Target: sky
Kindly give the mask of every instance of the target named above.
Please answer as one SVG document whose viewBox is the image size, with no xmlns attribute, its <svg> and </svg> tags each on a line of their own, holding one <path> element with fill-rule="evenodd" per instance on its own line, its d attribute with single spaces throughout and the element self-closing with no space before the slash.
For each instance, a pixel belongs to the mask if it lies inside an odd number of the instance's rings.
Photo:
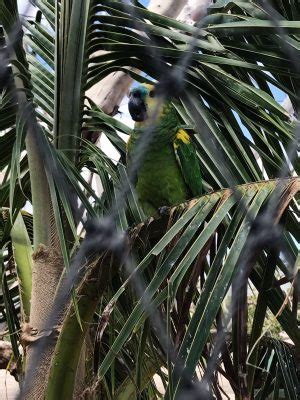
<svg viewBox="0 0 300 400">
<path fill-rule="evenodd" d="M 34 13 L 34 7 L 30 4 L 28 0 L 19 0 L 17 1 L 18 5 L 19 13 L 22 14 L 24 14 L 26 11 L 26 15 L 33 15 Z"/>
</svg>

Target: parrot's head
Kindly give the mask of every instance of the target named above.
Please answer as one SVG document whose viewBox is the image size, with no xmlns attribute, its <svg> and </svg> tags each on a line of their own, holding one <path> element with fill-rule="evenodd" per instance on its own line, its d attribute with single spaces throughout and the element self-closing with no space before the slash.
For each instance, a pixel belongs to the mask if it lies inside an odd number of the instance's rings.
<svg viewBox="0 0 300 400">
<path fill-rule="evenodd" d="M 129 95 L 129 99 L 128 106 L 129 112 L 133 120 L 137 122 L 142 122 L 146 120 L 151 114 L 152 109 L 153 109 L 156 102 L 154 98 L 155 94 L 154 86 L 147 84 L 142 84 L 136 87 L 135 87 L 130 91 Z"/>
</svg>

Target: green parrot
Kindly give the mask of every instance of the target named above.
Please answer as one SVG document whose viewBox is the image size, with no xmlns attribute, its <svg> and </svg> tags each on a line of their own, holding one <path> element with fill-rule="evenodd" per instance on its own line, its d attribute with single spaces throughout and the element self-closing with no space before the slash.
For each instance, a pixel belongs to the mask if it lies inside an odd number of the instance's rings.
<svg viewBox="0 0 300 400">
<path fill-rule="evenodd" d="M 195 149 L 187 132 L 183 129 L 176 110 L 170 101 L 160 105 L 160 101 L 156 95 L 154 85 L 143 84 L 133 88 L 130 92 L 128 106 L 130 114 L 135 123 L 133 132 L 127 144 L 127 164 L 128 166 L 136 150 L 138 141 L 149 126 L 153 113 L 157 114 L 155 127 L 150 131 L 153 136 L 144 156 L 137 173 L 136 190 L 144 212 L 147 217 L 155 214 L 160 207 L 179 204 L 193 197 L 201 195 L 202 191 L 202 177 Z"/>
</svg>

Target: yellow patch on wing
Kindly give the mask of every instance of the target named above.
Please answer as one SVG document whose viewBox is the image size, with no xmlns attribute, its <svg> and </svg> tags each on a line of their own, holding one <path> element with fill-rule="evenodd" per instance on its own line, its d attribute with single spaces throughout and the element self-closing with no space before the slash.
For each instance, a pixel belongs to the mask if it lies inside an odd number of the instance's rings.
<svg viewBox="0 0 300 400">
<path fill-rule="evenodd" d="M 190 142 L 190 137 L 187 132 L 182 129 L 179 129 L 176 134 L 175 138 L 173 142 L 173 146 L 175 150 L 179 148 L 180 144 L 179 141 L 180 141 L 185 144 L 189 144 Z"/>
<path fill-rule="evenodd" d="M 181 140 L 183 143 L 188 144 L 190 143 L 190 137 L 186 131 L 182 129 L 179 129 L 176 135 L 175 140 Z"/>
</svg>

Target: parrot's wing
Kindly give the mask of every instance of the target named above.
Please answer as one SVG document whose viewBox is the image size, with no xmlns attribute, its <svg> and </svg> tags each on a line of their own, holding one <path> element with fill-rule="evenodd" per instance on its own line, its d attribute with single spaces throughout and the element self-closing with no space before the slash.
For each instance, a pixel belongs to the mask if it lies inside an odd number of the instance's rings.
<svg viewBox="0 0 300 400">
<path fill-rule="evenodd" d="M 130 145 L 131 137 L 132 136 L 130 136 L 126 144 L 126 163 L 128 168 L 129 166 L 131 157 L 130 156 L 130 152 L 131 148 L 130 150 L 131 144 Z"/>
<path fill-rule="evenodd" d="M 193 196 L 198 196 L 202 194 L 202 179 L 200 167 L 197 157 L 195 149 L 187 132 L 183 129 L 179 129 L 175 137 L 173 144 L 176 157 L 182 171 L 184 179 Z"/>
</svg>

